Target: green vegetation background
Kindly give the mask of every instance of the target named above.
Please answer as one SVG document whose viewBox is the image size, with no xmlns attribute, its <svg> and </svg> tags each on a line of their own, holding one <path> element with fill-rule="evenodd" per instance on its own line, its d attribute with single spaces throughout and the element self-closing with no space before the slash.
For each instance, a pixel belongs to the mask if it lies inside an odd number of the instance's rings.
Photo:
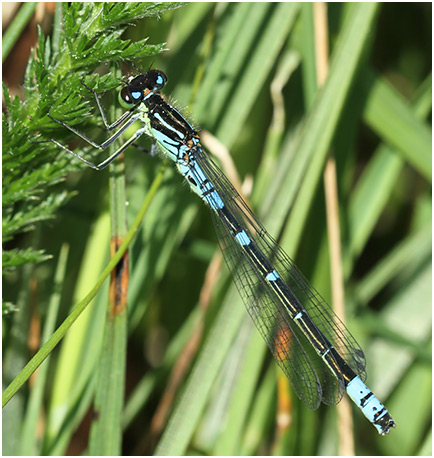
<svg viewBox="0 0 434 458">
<path fill-rule="evenodd" d="M 251 199 L 256 213 L 325 298 L 330 302 L 330 276 L 322 171 L 328 150 L 336 157 L 348 327 L 362 345 L 367 357 L 368 385 L 387 406 L 399 428 L 381 438 L 355 407 L 353 416 L 355 453 L 364 455 L 431 454 L 431 99 L 431 4 L 329 4 L 330 76 L 322 92 L 316 89 L 312 4 L 261 3 L 127 4 L 58 4 L 56 13 L 39 32 L 37 57 L 31 56 L 25 76 L 16 87 L 4 80 L 5 102 L 3 136 L 3 387 L 8 386 L 36 351 L 94 285 L 110 257 L 110 210 L 109 171 L 94 172 L 52 144 L 33 144 L 29 140 L 52 138 L 97 161 L 90 148 L 45 115 L 65 120 L 99 141 L 105 138 L 92 95 L 79 83 L 82 78 L 99 92 L 108 92 L 103 103 L 115 107 L 117 97 L 109 98 L 120 86 L 118 64 L 126 75 L 137 72 L 126 60 L 145 70 L 151 66 L 163 70 L 170 78 L 163 92 L 197 127 L 216 136 L 229 150 L 240 176 L 254 181 Z M 127 331 L 122 345 L 103 350 L 108 281 L 100 290 L 93 304 L 83 313 L 33 379 L 16 393 L 3 411 L 3 451 L 4 455 L 35 454 L 140 454 L 285 455 L 336 455 L 343 440 L 338 433 L 335 407 L 323 407 L 312 413 L 290 392 L 290 405 L 275 384 L 281 375 L 249 319 L 224 267 L 217 276 L 205 316 L 200 299 L 208 266 L 218 248 L 208 212 L 169 164 L 130 252 Z M 128 224 L 132 223 L 162 162 L 132 147 L 124 157 Z M 157 422 L 152 420 L 179 356 L 188 354 L 185 344 L 203 326 L 203 333 L 190 370 L 184 375 L 162 435 L 149 433 Z M 105 388 L 101 380 L 106 360 L 108 366 L 125 384 L 125 409 L 109 396 L 124 392 L 123 382 Z M 93 398 L 107 399 L 102 419 L 94 415 L 88 443 Z M 14 50 L 4 36 L 3 57 L 14 75 Z M 15 21 L 10 28 L 13 45 L 23 29 Z M 32 17 L 34 5 L 21 12 L 24 22 Z M 278 423 L 284 412 L 290 424 Z"/>
</svg>

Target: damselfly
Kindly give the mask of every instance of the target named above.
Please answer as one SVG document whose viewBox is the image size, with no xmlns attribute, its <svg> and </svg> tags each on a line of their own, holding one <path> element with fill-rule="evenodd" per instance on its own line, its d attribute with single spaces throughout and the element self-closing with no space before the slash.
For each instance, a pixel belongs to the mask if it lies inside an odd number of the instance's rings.
<svg viewBox="0 0 434 458">
<path fill-rule="evenodd" d="M 99 170 L 103 169 L 145 133 L 159 145 L 163 154 L 174 161 L 180 173 L 185 177 L 191 188 L 209 207 L 224 257 L 249 313 L 259 331 L 267 343 L 277 363 L 289 379 L 296 393 L 309 409 L 316 409 L 321 402 L 332 406 L 341 400 L 344 390 L 383 436 L 396 424 L 389 413 L 364 383 L 366 378 L 364 353 L 348 330 L 282 249 L 267 232 L 222 172 L 206 154 L 201 146 L 198 134 L 183 116 L 163 99 L 159 92 L 165 85 L 167 78 L 163 71 L 151 70 L 130 78 L 119 94 L 120 103 L 128 110 L 116 121 L 109 126 L 98 94 L 89 88 L 94 94 L 104 122 L 109 131 L 119 128 L 111 137 L 101 144 L 96 143 L 73 127 L 50 116 L 52 120 L 64 126 L 96 148 L 104 150 L 115 141 L 135 122 L 139 122 L 140 126 L 131 137 L 110 156 L 98 165 L 93 164 L 53 139 L 44 141 L 52 142 L 93 168 Z"/>
</svg>

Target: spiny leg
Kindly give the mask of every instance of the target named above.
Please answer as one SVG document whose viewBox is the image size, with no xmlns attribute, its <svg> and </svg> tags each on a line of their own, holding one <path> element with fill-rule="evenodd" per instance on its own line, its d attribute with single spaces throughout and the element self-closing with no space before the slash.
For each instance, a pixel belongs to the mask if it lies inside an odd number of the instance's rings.
<svg viewBox="0 0 434 458">
<path fill-rule="evenodd" d="M 82 157 L 54 139 L 50 139 L 41 141 L 37 141 L 33 143 L 46 143 L 51 142 L 77 158 L 83 162 L 90 167 L 98 171 L 103 169 L 107 166 L 136 141 L 138 140 L 140 136 L 144 134 L 147 128 L 141 128 L 136 131 L 134 135 L 109 157 L 99 164 L 96 165 Z"/>
<path fill-rule="evenodd" d="M 55 122 L 66 128 L 78 136 L 97 149 L 103 150 L 110 146 L 115 141 L 137 120 L 140 118 L 140 113 L 133 114 L 136 107 L 123 115 L 110 126 L 108 126 L 103 109 L 98 96 L 96 92 L 89 88 L 82 82 L 87 88 L 93 92 L 96 98 L 101 114 L 108 129 L 109 130 L 119 126 L 128 120 L 120 129 L 101 144 L 97 143 L 75 128 L 64 122 L 53 118 L 50 114 L 46 115 Z M 36 141 L 33 143 L 42 143 L 51 142 L 74 156 L 89 166 L 97 170 L 101 170 L 109 164 L 143 134 L 145 130 L 143 129 L 139 129 L 130 140 L 129 140 L 107 159 L 97 165 L 85 159 L 60 143 L 54 139 L 40 141 Z"/>
<path fill-rule="evenodd" d="M 132 115 L 138 106 L 139 105 L 134 105 L 130 110 L 122 115 L 118 120 L 114 121 L 111 125 L 108 123 L 106 115 L 99 96 L 97 92 L 85 84 L 83 80 L 81 80 L 82 85 L 92 92 L 95 98 L 103 120 L 107 130 L 110 131 L 118 127 Z"/>
<path fill-rule="evenodd" d="M 95 142 L 81 132 L 76 129 L 68 124 L 62 121 L 58 120 L 54 118 L 49 114 L 47 116 L 54 121 L 59 124 L 65 127 L 71 131 L 91 145 L 98 149 L 105 149 L 109 146 L 123 134 L 140 116 L 140 114 L 133 115 L 130 120 L 115 133 L 105 141 L 101 145 Z"/>
</svg>

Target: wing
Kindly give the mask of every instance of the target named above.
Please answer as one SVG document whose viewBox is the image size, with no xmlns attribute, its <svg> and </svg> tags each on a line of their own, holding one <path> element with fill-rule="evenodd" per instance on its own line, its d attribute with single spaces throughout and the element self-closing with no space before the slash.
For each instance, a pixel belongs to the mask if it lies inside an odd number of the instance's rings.
<svg viewBox="0 0 434 458">
<path fill-rule="evenodd" d="M 248 257 L 215 212 L 211 211 L 221 247 L 227 264 L 233 275 L 235 283 L 255 324 L 270 348 L 277 362 L 290 380 L 295 391 L 308 407 L 316 408 L 320 401 L 332 405 L 340 400 L 344 391 L 344 381 L 339 375 L 335 376 L 317 354 L 312 345 L 291 318 L 272 289 L 252 261 Z M 257 220 L 244 201 L 221 171 L 203 151 L 198 151 L 195 156 L 198 164 L 213 185 L 226 206 L 241 226 L 275 268 L 279 275 L 286 283 L 298 302 L 308 313 L 316 327 L 336 349 L 340 355 L 362 380 L 366 379 L 364 354 L 360 347 L 347 329 L 316 290 L 306 279 L 289 257 Z"/>
</svg>

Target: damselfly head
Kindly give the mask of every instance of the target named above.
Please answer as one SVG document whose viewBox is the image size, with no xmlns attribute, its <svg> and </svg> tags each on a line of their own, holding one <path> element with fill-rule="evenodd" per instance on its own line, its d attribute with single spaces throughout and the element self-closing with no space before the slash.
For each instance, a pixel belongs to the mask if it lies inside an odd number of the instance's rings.
<svg viewBox="0 0 434 458">
<path fill-rule="evenodd" d="M 127 86 L 122 89 L 120 96 L 124 103 L 131 105 L 139 103 L 148 92 L 157 92 L 163 88 L 167 80 L 166 74 L 158 70 L 149 70 L 148 72 L 130 78 L 127 82 Z"/>
</svg>

